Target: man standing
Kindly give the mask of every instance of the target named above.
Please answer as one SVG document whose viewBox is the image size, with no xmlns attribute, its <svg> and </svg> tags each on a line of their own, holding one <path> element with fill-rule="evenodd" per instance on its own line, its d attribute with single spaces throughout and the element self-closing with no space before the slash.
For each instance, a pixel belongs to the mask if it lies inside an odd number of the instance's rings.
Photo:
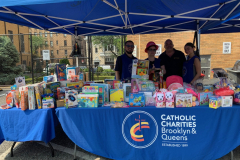
<svg viewBox="0 0 240 160">
<path fill-rule="evenodd" d="M 159 57 L 159 58 L 161 61 L 161 67 L 164 71 L 163 72 L 165 73 L 163 77 L 163 78 L 166 82 L 166 78 L 173 75 L 181 76 L 182 78 L 182 74 L 183 64 L 186 60 L 184 53 L 180 51 L 173 48 L 174 46 L 172 40 L 168 39 L 169 40 L 166 40 L 164 45 L 165 51 Z"/>
<path fill-rule="evenodd" d="M 115 72 L 116 80 L 131 80 L 132 70 L 132 60 L 137 58 L 133 56 L 132 53 L 134 49 L 134 43 L 130 40 L 129 40 L 125 42 L 125 47 L 124 45 L 125 51 L 126 52 L 122 55 L 117 57 L 115 69 Z"/>
</svg>

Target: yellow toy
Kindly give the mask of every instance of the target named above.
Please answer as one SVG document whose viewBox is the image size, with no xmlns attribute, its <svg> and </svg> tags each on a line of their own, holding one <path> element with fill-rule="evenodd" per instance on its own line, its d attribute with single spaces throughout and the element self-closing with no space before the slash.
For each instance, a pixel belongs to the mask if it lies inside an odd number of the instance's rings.
<svg viewBox="0 0 240 160">
<path fill-rule="evenodd" d="M 110 89 L 110 102 L 123 102 L 124 100 L 124 94 L 123 89 Z"/>
</svg>

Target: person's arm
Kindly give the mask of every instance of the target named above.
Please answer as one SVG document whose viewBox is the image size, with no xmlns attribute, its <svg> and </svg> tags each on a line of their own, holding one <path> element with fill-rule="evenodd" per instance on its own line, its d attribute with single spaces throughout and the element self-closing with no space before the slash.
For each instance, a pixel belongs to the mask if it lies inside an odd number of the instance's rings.
<svg viewBox="0 0 240 160">
<path fill-rule="evenodd" d="M 116 81 L 117 80 L 121 80 L 122 65 L 122 60 L 120 56 L 119 56 L 116 61 L 115 72 Z"/>
<path fill-rule="evenodd" d="M 163 75 L 167 73 L 166 72 L 165 65 L 161 65 L 161 68 L 163 72 Z"/>
<path fill-rule="evenodd" d="M 196 69 L 197 74 L 196 74 L 194 78 L 190 83 L 191 84 L 192 84 L 200 77 L 201 73 L 201 64 L 199 59 L 197 58 L 195 58 L 194 61 L 194 65 Z"/>
</svg>

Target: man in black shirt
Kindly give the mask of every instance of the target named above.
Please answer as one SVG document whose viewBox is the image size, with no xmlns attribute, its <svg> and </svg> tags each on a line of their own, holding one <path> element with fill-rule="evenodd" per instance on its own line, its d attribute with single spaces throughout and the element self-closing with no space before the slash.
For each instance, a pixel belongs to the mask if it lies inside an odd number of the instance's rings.
<svg viewBox="0 0 240 160">
<path fill-rule="evenodd" d="M 162 53 L 159 57 L 159 58 L 161 61 L 161 68 L 166 71 L 162 72 L 165 73 L 163 77 L 163 78 L 166 82 L 166 78 L 172 75 L 182 76 L 183 63 L 187 60 L 186 59 L 184 53 L 180 51 L 173 48 L 174 46 L 172 40 L 169 39 L 165 41 L 164 49 L 165 47 L 165 52 Z"/>
</svg>

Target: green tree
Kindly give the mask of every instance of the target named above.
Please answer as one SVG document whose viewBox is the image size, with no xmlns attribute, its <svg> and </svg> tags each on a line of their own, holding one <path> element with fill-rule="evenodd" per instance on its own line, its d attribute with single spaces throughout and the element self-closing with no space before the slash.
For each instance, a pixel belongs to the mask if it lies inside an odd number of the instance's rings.
<svg viewBox="0 0 240 160">
<path fill-rule="evenodd" d="M 34 70 L 38 73 L 42 73 L 43 71 L 43 69 L 41 63 L 39 59 L 37 59 L 36 62 L 36 70 Z"/>
<path fill-rule="evenodd" d="M 117 56 L 121 55 L 123 48 L 121 48 L 121 36 L 119 35 L 116 35 L 112 36 L 92 36 L 92 41 L 94 45 L 96 45 L 101 46 L 99 47 L 103 49 L 107 47 L 108 47 L 108 49 L 113 55 L 113 57 L 117 57 Z M 114 49 L 114 45 L 117 49 L 117 53 Z"/>
<path fill-rule="evenodd" d="M 39 49 L 44 49 L 42 48 L 48 47 L 48 44 L 45 43 L 46 40 L 47 39 L 41 36 L 37 36 L 33 35 L 32 38 L 33 52 L 33 54 L 37 55 L 39 51 Z"/>
<path fill-rule="evenodd" d="M 70 65 L 70 63 L 68 59 L 67 60 L 67 56 L 65 59 L 61 59 L 59 63 L 60 64 L 65 64 L 68 65 L 66 64 Z"/>
<path fill-rule="evenodd" d="M 16 65 L 19 61 L 19 54 L 15 47 L 11 41 L 7 36 L 4 36 L 0 37 L 0 84 L 14 84 L 16 76 L 22 75 L 22 70 L 21 68 L 16 66 Z"/>
</svg>

